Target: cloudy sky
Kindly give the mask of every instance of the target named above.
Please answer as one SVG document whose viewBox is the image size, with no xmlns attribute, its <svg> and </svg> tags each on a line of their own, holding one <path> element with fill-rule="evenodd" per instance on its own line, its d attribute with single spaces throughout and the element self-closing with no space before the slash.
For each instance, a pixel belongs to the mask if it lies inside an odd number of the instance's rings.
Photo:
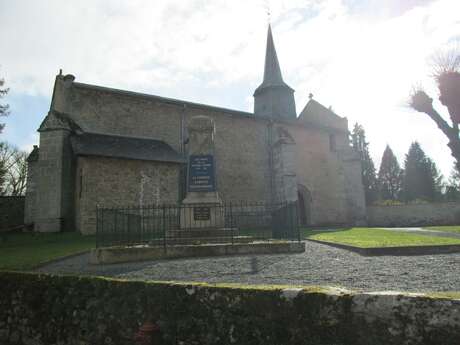
<svg viewBox="0 0 460 345">
<path fill-rule="evenodd" d="M 449 175 L 453 163 L 443 136 L 428 117 L 408 109 L 407 101 L 411 88 L 419 83 L 437 100 L 436 86 L 431 77 L 433 53 L 447 49 L 460 43 L 460 0 L 233 0 L 142 0 L 16 1 L 0 0 L 1 45 L 0 74 L 11 89 L 6 99 L 13 114 L 6 120 L 7 126 L 0 138 L 27 150 L 38 143 L 37 128 L 49 108 L 54 78 L 60 69 L 75 75 L 77 81 L 249 111 L 253 108 L 252 93 L 262 80 L 267 24 L 267 7 L 270 8 L 273 34 L 285 81 L 294 88 L 298 114 L 303 108 L 311 91 L 316 100 L 349 119 L 350 128 L 357 121 L 365 127 L 373 158 L 378 166 L 385 146 L 390 145 L 402 163 L 410 143 L 417 139 L 427 154 L 433 158 L 445 175 Z M 439 103 L 435 103 L 441 114 L 448 114 Z"/>
</svg>

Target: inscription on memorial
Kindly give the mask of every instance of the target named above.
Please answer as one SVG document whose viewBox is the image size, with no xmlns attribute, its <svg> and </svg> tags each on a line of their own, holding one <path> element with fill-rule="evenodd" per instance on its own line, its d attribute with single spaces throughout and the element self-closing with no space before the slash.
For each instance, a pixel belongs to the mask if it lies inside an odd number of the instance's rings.
<svg viewBox="0 0 460 345">
<path fill-rule="evenodd" d="M 210 220 L 210 207 L 195 207 L 193 208 L 194 220 L 197 221 L 201 221 Z"/>
<path fill-rule="evenodd" d="M 214 164 L 214 160 L 212 155 L 191 155 L 189 159 L 189 171 L 188 192 L 194 192 L 198 191 L 203 192 L 211 192 L 215 191 Z"/>
</svg>

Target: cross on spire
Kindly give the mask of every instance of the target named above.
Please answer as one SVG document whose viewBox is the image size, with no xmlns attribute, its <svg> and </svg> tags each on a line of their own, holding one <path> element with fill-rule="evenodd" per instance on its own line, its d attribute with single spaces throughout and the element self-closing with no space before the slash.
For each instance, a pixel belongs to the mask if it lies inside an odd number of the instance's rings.
<svg viewBox="0 0 460 345">
<path fill-rule="evenodd" d="M 268 25 L 270 25 L 271 20 L 271 16 L 270 5 L 268 1 L 265 1 L 266 8 L 267 20 Z"/>
</svg>

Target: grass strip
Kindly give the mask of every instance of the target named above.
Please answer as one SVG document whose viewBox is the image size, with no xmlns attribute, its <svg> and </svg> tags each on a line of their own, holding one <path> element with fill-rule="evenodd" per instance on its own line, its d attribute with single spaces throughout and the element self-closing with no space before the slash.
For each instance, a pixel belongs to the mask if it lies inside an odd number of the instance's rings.
<svg viewBox="0 0 460 345">
<path fill-rule="evenodd" d="M 52 260 L 86 251 L 95 247 L 95 236 L 84 236 L 78 233 L 22 233 L 6 234 L 0 235 L 0 270 L 31 270 L 39 265 Z"/>
<path fill-rule="evenodd" d="M 314 230 L 303 229 L 302 233 L 305 238 L 349 245 L 363 248 L 384 247 L 415 246 L 444 245 L 460 244 L 460 239 L 440 237 L 432 237 L 427 235 L 423 235 L 387 230 L 376 228 L 343 228 L 335 230 L 334 229 Z"/>
</svg>

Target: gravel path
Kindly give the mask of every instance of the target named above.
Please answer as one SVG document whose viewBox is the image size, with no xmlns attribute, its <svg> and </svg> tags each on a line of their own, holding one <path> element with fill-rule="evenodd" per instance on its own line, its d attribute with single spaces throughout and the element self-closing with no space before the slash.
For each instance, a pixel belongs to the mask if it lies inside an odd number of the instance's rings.
<svg viewBox="0 0 460 345">
<path fill-rule="evenodd" d="M 72 273 L 120 277 L 128 279 L 193 281 L 260 284 L 324 285 L 337 286 L 358 290 L 373 291 L 391 290 L 398 291 L 460 291 L 460 254 L 413 256 L 395 256 L 365 257 L 345 250 L 307 241 L 305 254 L 289 254 L 182 259 L 93 266 L 88 264 L 88 254 L 70 258 L 42 267 L 38 271 L 53 273 Z"/>
</svg>

